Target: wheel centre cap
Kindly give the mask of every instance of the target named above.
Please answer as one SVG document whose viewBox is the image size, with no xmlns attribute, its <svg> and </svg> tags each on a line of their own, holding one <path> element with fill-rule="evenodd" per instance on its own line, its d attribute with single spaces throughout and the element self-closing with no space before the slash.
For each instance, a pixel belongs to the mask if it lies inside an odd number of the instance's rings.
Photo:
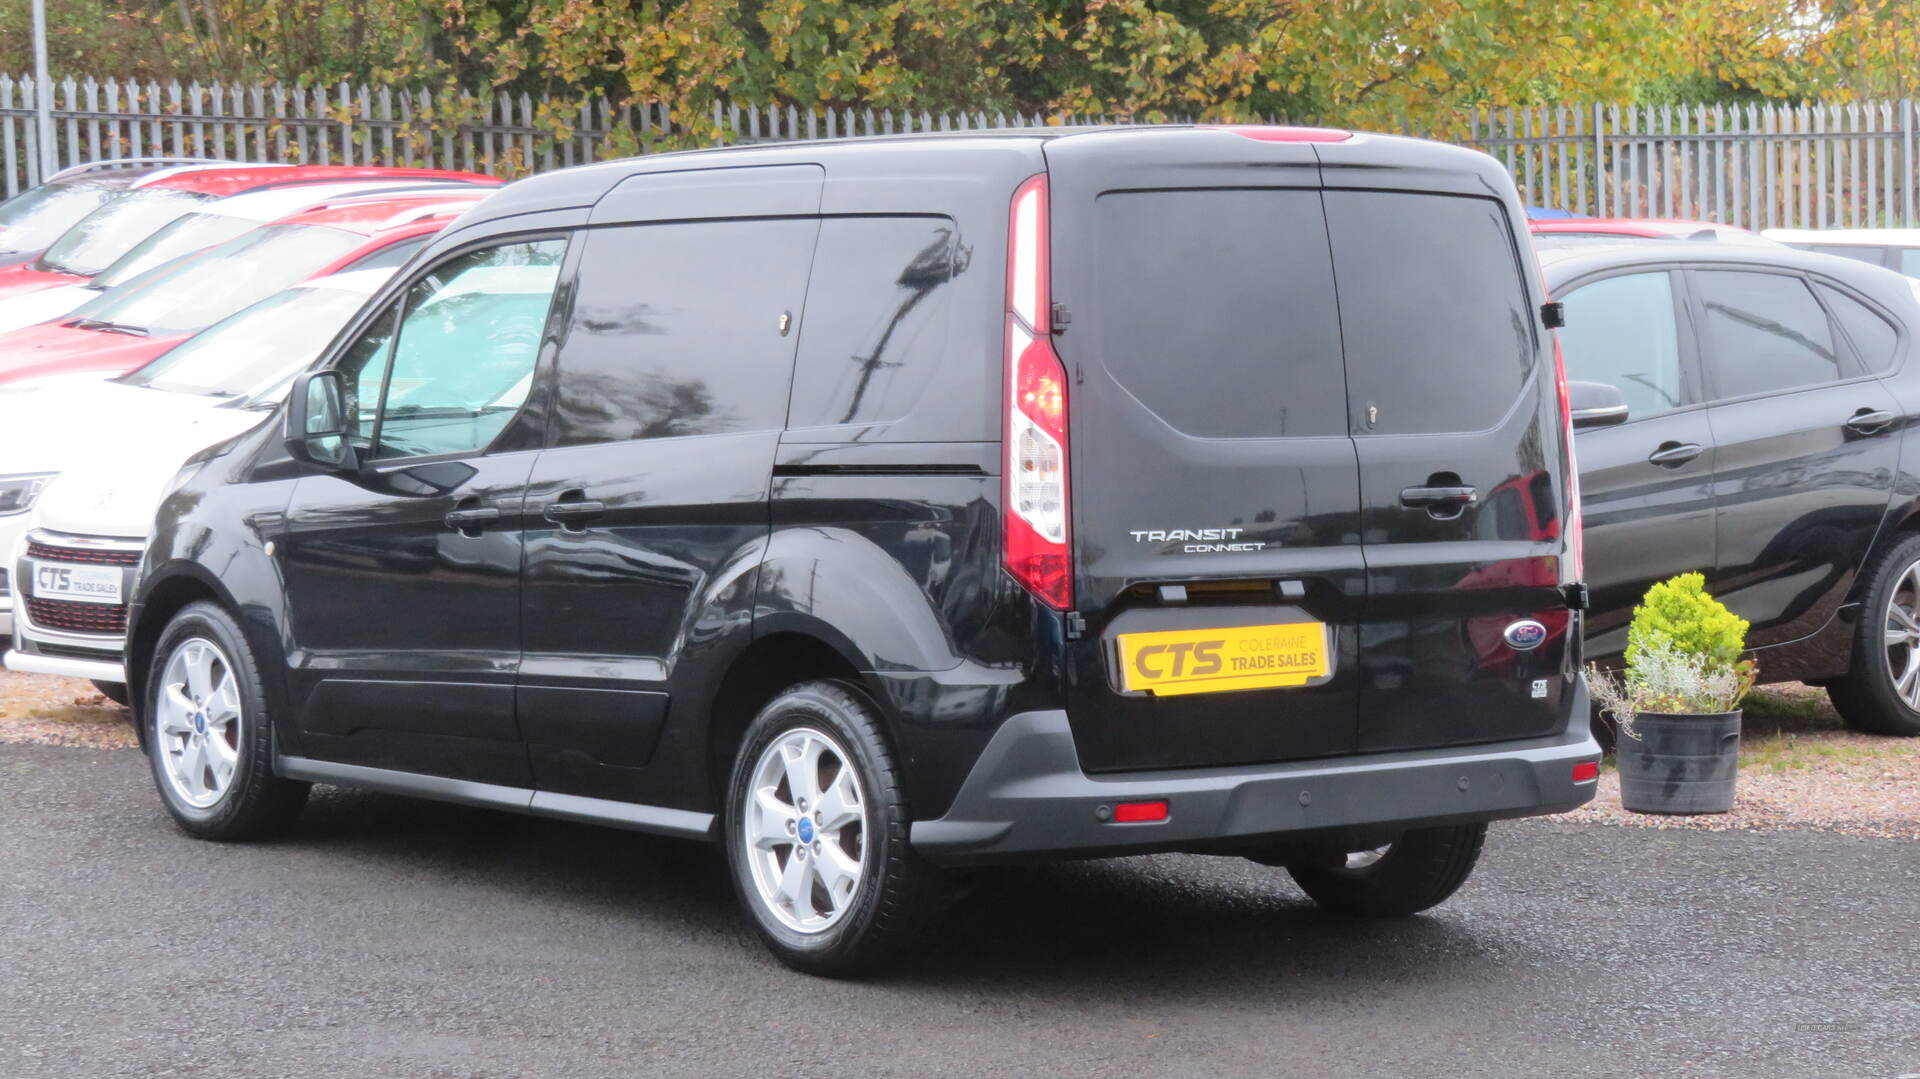
<svg viewBox="0 0 1920 1079">
<path fill-rule="evenodd" d="M 815 831 L 812 821 L 803 816 L 799 821 L 797 830 L 799 839 L 803 843 L 812 843 Z"/>
<path fill-rule="evenodd" d="M 204 735 L 208 726 L 204 712 L 196 712 L 193 718 L 194 726 L 196 733 Z"/>
</svg>

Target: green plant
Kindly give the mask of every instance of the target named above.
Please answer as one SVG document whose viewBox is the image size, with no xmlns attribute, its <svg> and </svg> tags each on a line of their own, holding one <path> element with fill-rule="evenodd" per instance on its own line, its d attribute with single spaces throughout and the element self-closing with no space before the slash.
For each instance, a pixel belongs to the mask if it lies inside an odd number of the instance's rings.
<svg viewBox="0 0 1920 1079">
<path fill-rule="evenodd" d="M 1620 723 L 1622 731 L 1634 737 L 1633 718 L 1639 713 L 1708 714 L 1727 712 L 1737 708 L 1755 682 L 1757 671 L 1754 661 L 1740 658 L 1748 625 L 1705 591 L 1703 575 L 1689 572 L 1653 585 L 1635 611 L 1629 628 L 1625 671 L 1616 673 L 1589 666 L 1589 682 L 1600 708 Z"/>
</svg>

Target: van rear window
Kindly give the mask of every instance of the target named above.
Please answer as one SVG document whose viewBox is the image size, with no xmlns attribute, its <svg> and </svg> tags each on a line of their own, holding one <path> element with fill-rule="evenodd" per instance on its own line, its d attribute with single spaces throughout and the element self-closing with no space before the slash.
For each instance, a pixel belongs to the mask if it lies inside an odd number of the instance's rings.
<svg viewBox="0 0 1920 1079">
<path fill-rule="evenodd" d="M 1531 312 L 1511 228 L 1499 202 L 1485 198 L 1416 193 L 1327 190 L 1326 218 L 1333 249 L 1355 435 L 1481 431 L 1493 425 L 1509 411 L 1534 363 L 1535 349 Z"/>
<path fill-rule="evenodd" d="M 1182 433 L 1211 439 L 1346 435 L 1346 395 L 1332 271 L 1319 191 L 1279 189 L 1198 189 L 1104 193 L 1096 203 L 1098 296 L 1095 301 L 1101 356 L 1110 374 L 1148 409 Z"/>
</svg>

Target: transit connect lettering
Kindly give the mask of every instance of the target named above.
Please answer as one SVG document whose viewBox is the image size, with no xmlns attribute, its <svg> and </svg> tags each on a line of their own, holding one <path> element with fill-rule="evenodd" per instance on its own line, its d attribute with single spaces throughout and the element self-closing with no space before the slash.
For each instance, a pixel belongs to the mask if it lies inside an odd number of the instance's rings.
<svg viewBox="0 0 1920 1079">
<path fill-rule="evenodd" d="M 1238 541 L 1244 529 L 1235 527 L 1153 530 L 1131 530 L 1130 534 L 1136 543 L 1182 543 L 1181 553 L 1208 553 L 1251 552 L 1263 550 L 1268 544 L 1260 541 Z"/>
</svg>

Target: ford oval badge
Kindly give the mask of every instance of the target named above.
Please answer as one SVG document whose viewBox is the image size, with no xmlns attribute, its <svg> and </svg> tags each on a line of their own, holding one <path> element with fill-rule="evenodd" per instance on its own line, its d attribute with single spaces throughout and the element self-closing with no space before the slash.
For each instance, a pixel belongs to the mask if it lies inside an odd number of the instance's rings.
<svg viewBox="0 0 1920 1079">
<path fill-rule="evenodd" d="M 1503 638 L 1508 645 L 1515 650 L 1528 651 L 1538 647 L 1547 638 L 1547 628 L 1538 621 L 1528 619 L 1514 622 L 1504 629 Z"/>
</svg>

